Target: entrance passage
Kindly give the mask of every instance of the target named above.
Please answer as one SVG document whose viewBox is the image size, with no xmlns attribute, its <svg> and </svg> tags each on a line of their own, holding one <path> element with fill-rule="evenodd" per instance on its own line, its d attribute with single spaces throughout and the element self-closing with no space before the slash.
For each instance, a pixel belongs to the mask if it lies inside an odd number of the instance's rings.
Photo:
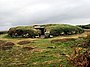
<svg viewBox="0 0 90 67">
<path fill-rule="evenodd" d="M 43 27 L 38 26 L 34 26 L 35 29 L 40 30 L 41 33 L 40 36 L 43 35 L 45 35 L 45 28 Z"/>
<path fill-rule="evenodd" d="M 41 35 L 44 35 L 44 28 L 39 28 L 40 32 L 41 30 Z"/>
<path fill-rule="evenodd" d="M 45 38 L 45 28 L 34 28 L 40 30 L 41 34 L 38 36 L 41 38 Z"/>
</svg>

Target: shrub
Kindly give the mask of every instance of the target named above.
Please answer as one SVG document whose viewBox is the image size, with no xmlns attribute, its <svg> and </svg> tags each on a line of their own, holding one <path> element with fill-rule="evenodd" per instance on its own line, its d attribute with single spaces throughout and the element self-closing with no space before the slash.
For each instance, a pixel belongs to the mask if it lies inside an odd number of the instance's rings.
<svg viewBox="0 0 90 67">
<path fill-rule="evenodd" d="M 70 55 L 71 56 L 67 56 L 69 57 L 68 62 L 69 60 L 69 65 L 71 65 L 71 67 L 73 66 L 74 67 L 90 67 L 90 50 L 87 51 L 82 54 L 81 55 L 79 50 L 78 54 L 75 50 L 75 53 Z"/>
<path fill-rule="evenodd" d="M 90 42 L 88 40 L 82 43 L 77 45 L 79 47 L 87 48 L 90 47 Z"/>
</svg>

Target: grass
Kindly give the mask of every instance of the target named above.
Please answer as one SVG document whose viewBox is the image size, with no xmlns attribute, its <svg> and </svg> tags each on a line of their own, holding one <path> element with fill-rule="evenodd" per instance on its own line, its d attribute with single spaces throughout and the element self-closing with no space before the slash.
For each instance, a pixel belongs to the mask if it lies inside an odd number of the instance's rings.
<svg viewBox="0 0 90 67">
<path fill-rule="evenodd" d="M 13 48 L 8 50 L 1 50 L 0 53 L 0 66 L 3 67 L 55 67 L 53 66 L 58 67 L 61 65 L 63 66 L 61 67 L 66 67 L 67 63 L 68 65 L 67 56 L 65 55 L 68 55 L 72 53 L 73 53 L 75 45 L 83 42 L 85 40 L 82 38 L 76 40 L 72 40 L 65 42 L 51 43 L 51 40 L 56 39 L 71 38 L 78 38 L 78 37 L 83 35 L 86 36 L 85 32 L 84 34 L 80 35 L 63 36 L 45 39 L 40 39 L 34 38 L 36 39 L 26 38 L 11 38 L 7 36 L 7 34 L 0 35 L 0 40 L 5 40 L 15 43 L 15 47 L 14 45 Z M 21 41 L 23 40 L 28 40 L 32 41 L 32 42 L 28 44 L 22 45 L 16 44 Z M 31 50 L 27 50 L 23 49 L 23 47 L 27 47 L 27 46 L 31 47 L 35 47 L 35 48 Z M 84 50 L 82 51 L 85 51 L 87 49 L 85 48 L 80 47 Z M 52 48 L 47 48 L 50 47 Z M 78 46 L 77 48 L 79 48 Z"/>
</svg>

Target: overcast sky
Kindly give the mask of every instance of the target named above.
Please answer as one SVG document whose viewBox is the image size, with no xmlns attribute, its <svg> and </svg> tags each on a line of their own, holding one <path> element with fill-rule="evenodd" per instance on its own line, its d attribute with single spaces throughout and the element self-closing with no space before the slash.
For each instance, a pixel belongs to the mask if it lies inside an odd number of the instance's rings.
<svg viewBox="0 0 90 67">
<path fill-rule="evenodd" d="M 80 24 L 90 24 L 90 0 L 0 0 L 0 30 L 6 30 L 13 26 L 26 25 L 44 24 L 57 23 L 71 24 L 75 25 Z"/>
</svg>

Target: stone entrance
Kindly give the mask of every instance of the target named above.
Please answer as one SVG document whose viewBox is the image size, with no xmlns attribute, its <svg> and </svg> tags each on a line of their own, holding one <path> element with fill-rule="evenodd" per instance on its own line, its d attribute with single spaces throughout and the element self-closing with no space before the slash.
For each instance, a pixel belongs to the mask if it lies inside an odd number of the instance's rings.
<svg viewBox="0 0 90 67">
<path fill-rule="evenodd" d="M 40 37 L 43 38 L 45 37 L 45 28 L 43 27 L 38 26 L 34 26 L 34 28 L 41 31 L 41 33 Z"/>
</svg>

